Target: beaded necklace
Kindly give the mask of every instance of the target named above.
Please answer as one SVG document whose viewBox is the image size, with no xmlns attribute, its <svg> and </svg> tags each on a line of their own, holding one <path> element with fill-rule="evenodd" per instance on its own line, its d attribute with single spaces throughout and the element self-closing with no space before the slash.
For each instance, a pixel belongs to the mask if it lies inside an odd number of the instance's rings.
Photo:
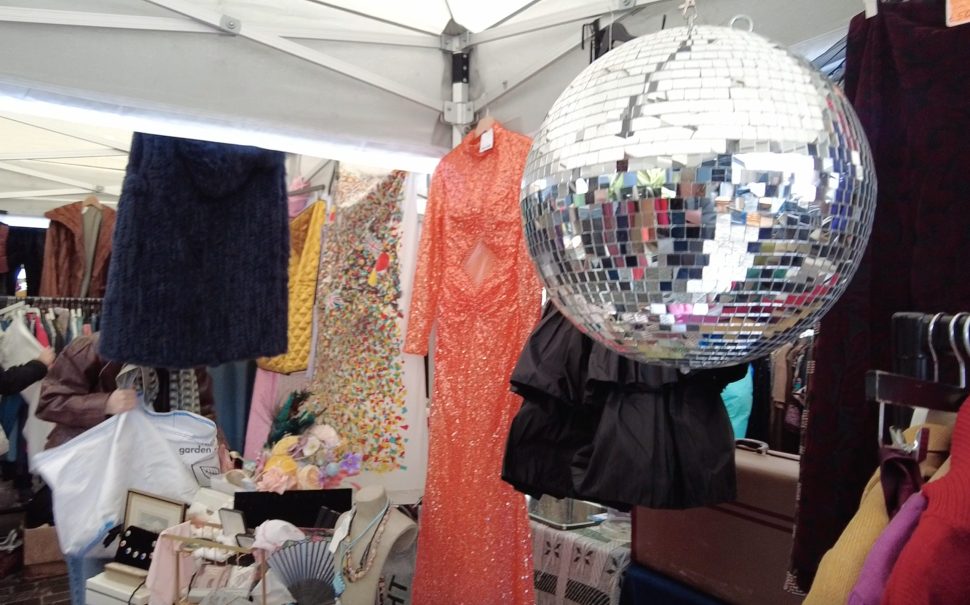
<svg viewBox="0 0 970 605">
<path fill-rule="evenodd" d="M 336 567 L 336 572 L 333 584 L 338 594 L 342 594 L 346 587 L 344 581 L 355 583 L 365 576 L 370 570 L 375 560 L 380 542 L 389 518 L 390 501 L 388 500 L 380 515 L 374 517 L 360 534 L 346 543 L 347 538 L 343 539 L 337 552 L 341 552 Z M 352 550 L 369 532 L 377 524 L 377 528 L 367 545 L 362 555 L 360 563 L 356 569 L 351 568 Z M 352 514 L 350 523 L 352 524 L 357 512 L 356 508 Z"/>
</svg>

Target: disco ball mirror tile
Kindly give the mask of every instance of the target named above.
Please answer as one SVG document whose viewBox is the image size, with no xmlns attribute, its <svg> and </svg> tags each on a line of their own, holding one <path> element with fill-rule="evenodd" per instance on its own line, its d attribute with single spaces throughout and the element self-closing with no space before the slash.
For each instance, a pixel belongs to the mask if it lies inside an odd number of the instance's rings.
<svg viewBox="0 0 970 605">
<path fill-rule="evenodd" d="M 521 205 L 528 248 L 551 299 L 578 328 L 621 354 L 645 362 L 688 368 L 719 367 L 759 358 L 809 328 L 841 295 L 860 261 L 870 233 L 875 204 L 876 183 L 870 150 L 857 118 L 841 91 L 808 63 L 758 35 L 720 27 L 667 30 L 626 43 L 590 65 L 571 84 L 552 107 L 533 143 L 525 171 Z"/>
</svg>

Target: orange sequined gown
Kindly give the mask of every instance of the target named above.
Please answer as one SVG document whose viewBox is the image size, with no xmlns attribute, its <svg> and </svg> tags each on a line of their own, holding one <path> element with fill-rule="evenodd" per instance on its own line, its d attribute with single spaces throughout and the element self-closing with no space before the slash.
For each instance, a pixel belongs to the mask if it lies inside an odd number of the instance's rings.
<svg viewBox="0 0 970 605">
<path fill-rule="evenodd" d="M 500 479 L 503 451 L 511 421 L 522 401 L 508 390 L 511 371 L 538 316 L 541 290 L 523 240 L 518 191 L 531 139 L 496 126 L 493 149 L 479 154 L 479 141 L 471 134 L 441 161 L 432 179 L 422 235 L 404 352 L 426 355 L 432 325 L 436 326 L 434 381 L 431 404 L 428 476 L 421 517 L 413 605 L 530 605 L 534 603 L 531 537 L 524 498 Z"/>
</svg>

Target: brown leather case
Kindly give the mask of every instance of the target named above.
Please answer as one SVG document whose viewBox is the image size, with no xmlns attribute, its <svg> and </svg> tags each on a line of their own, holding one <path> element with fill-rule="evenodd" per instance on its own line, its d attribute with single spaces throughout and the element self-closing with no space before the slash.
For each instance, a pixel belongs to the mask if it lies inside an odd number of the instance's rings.
<svg viewBox="0 0 970 605">
<path fill-rule="evenodd" d="M 783 590 L 791 549 L 798 474 L 798 456 L 770 451 L 765 446 L 758 451 L 736 450 L 738 498 L 734 503 L 682 511 L 665 511 L 637 508 L 633 515 L 633 559 L 638 563 L 713 596 L 738 605 L 785 605 L 799 603 L 803 600 Z"/>
</svg>

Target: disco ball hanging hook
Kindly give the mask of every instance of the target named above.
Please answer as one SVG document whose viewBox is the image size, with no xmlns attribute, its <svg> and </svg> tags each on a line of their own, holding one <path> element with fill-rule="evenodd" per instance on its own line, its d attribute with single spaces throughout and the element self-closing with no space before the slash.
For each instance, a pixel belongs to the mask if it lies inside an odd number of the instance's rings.
<svg viewBox="0 0 970 605">
<path fill-rule="evenodd" d="M 687 24 L 688 37 L 693 34 L 695 27 L 695 23 L 697 16 L 696 0 L 685 0 L 678 8 L 680 9 Z"/>
</svg>

